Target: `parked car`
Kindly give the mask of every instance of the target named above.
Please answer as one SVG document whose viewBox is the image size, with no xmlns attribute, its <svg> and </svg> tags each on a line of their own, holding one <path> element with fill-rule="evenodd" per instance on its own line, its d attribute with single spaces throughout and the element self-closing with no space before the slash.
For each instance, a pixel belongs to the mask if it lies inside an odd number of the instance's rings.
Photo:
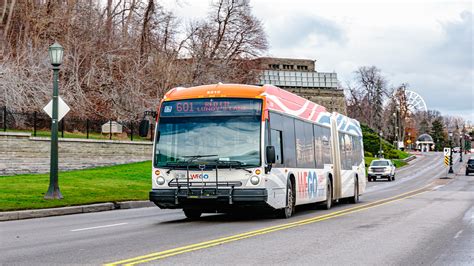
<svg viewBox="0 0 474 266">
<path fill-rule="evenodd" d="M 466 170 L 465 174 L 466 176 L 470 174 L 470 173 L 474 173 L 474 157 L 471 157 L 467 162 L 466 166 Z"/>
<path fill-rule="evenodd" d="M 391 161 L 386 159 L 379 159 L 377 160 L 373 160 L 370 165 L 368 169 L 368 181 L 374 181 L 378 178 L 387 178 L 389 182 L 395 180 L 395 167 Z"/>
</svg>

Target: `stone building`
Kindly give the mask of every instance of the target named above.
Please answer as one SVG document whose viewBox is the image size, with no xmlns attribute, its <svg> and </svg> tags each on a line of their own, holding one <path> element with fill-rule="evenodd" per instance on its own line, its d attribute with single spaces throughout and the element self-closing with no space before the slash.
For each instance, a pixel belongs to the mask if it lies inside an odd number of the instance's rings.
<svg viewBox="0 0 474 266">
<path fill-rule="evenodd" d="M 314 60 L 302 59 L 278 58 L 268 57 L 256 58 L 257 68 L 262 71 L 259 81 L 259 85 L 267 84 L 271 84 L 290 91 L 321 105 L 325 107 L 330 112 L 334 111 L 343 114 L 347 114 L 345 98 L 343 90 L 338 88 L 337 73 L 316 72 Z"/>
</svg>

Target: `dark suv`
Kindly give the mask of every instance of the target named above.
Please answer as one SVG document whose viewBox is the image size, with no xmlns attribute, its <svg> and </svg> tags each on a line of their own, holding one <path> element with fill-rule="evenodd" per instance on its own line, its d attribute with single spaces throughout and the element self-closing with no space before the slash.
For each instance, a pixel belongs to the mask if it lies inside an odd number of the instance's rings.
<svg viewBox="0 0 474 266">
<path fill-rule="evenodd" d="M 471 157 L 468 161 L 466 165 L 466 176 L 470 174 L 468 173 L 474 173 L 474 157 Z"/>
</svg>

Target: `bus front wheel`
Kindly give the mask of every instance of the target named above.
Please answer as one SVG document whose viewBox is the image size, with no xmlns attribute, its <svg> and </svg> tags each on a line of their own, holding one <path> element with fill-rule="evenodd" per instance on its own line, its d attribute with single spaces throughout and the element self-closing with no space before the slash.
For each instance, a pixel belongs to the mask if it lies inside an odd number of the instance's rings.
<svg viewBox="0 0 474 266">
<path fill-rule="evenodd" d="M 202 213 L 200 210 L 188 209 L 183 209 L 183 211 L 186 217 L 191 220 L 195 220 L 201 217 Z"/>
<path fill-rule="evenodd" d="M 295 199 L 293 191 L 292 184 L 289 180 L 287 186 L 287 190 L 286 194 L 287 196 L 286 203 L 287 201 L 287 205 L 285 208 L 278 210 L 278 216 L 285 219 L 290 218 L 294 212 L 295 208 Z"/>
</svg>

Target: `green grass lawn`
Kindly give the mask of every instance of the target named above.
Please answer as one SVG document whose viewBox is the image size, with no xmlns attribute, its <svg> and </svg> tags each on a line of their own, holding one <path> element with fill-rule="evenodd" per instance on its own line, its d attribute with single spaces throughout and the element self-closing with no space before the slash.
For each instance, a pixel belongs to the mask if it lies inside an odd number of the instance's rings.
<svg viewBox="0 0 474 266">
<path fill-rule="evenodd" d="M 59 186 L 64 199 L 60 200 L 44 200 L 43 197 L 49 186 L 49 174 L 34 174 L 10 176 L 0 176 L 0 211 L 5 211 L 79 205 L 103 202 L 111 202 L 133 200 L 148 200 L 148 193 L 151 188 L 151 161 L 144 162 L 82 170 L 68 171 L 59 173 Z"/>
<path fill-rule="evenodd" d="M 79 138 L 86 139 L 88 134 L 81 132 L 70 132 L 64 131 L 64 138 Z M 109 134 L 103 134 L 96 132 L 89 132 L 89 139 L 108 140 L 110 138 Z M 120 134 L 118 135 L 113 135 L 111 140 L 119 140 L 130 141 L 130 137 L 125 134 Z M 36 130 L 36 137 L 50 137 L 50 130 Z M 150 138 L 144 138 L 139 136 L 137 132 L 135 132 L 133 137 L 133 141 L 150 141 Z M 20 130 L 10 129 L 6 132 L 12 132 L 31 133 L 31 136 L 33 136 L 33 131 L 29 130 Z M 58 137 L 62 137 L 61 131 L 58 132 Z"/>
</svg>

